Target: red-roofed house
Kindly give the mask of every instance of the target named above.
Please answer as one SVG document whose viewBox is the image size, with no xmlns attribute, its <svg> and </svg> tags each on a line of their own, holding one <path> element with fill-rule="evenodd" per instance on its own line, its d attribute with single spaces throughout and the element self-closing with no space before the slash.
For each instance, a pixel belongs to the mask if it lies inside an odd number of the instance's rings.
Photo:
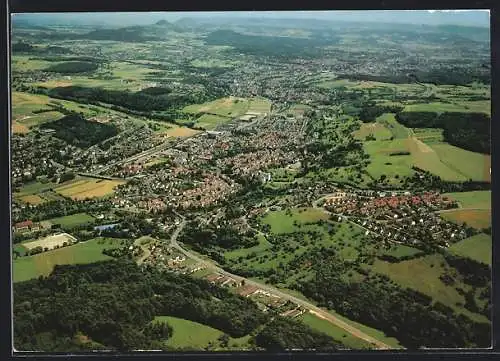
<svg viewBox="0 0 500 361">
<path fill-rule="evenodd" d="M 27 221 L 20 222 L 15 224 L 14 227 L 16 232 L 20 232 L 29 231 L 33 226 L 33 222 L 30 220 L 25 220 Z"/>
</svg>

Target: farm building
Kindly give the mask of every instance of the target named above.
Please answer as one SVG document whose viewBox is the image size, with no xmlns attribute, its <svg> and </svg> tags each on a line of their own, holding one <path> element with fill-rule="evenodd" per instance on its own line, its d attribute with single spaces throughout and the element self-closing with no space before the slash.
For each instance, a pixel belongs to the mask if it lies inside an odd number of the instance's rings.
<svg viewBox="0 0 500 361">
<path fill-rule="evenodd" d="M 253 294 L 257 291 L 258 291 L 258 288 L 254 286 L 245 286 L 240 290 L 239 294 L 244 297 L 247 297 Z"/>
<path fill-rule="evenodd" d="M 38 223 L 34 223 L 30 220 L 26 220 L 26 221 L 16 223 L 14 226 L 14 230 L 17 232 L 23 232 L 36 231 L 40 229 L 40 227 Z"/>
</svg>

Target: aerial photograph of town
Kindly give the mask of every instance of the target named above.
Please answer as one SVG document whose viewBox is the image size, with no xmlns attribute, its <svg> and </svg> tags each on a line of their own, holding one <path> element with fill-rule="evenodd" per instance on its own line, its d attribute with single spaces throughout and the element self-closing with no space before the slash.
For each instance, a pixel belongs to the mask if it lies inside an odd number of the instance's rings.
<svg viewBox="0 0 500 361">
<path fill-rule="evenodd" d="M 347 352 L 358 350 L 487 349 L 492 346 L 491 283 L 492 252 L 490 123 L 491 119 L 491 89 L 490 20 L 488 11 L 368 11 L 69 13 L 32 13 L 11 15 L 11 131 L 13 350 L 18 351 L 73 352 L 299 351 Z"/>
</svg>

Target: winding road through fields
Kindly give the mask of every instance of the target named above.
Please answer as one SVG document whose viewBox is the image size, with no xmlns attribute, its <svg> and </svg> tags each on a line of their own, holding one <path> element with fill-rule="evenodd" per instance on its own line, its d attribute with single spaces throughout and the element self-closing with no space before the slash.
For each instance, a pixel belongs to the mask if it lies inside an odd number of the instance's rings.
<svg viewBox="0 0 500 361">
<path fill-rule="evenodd" d="M 341 328 L 352 335 L 369 343 L 374 347 L 378 349 L 391 349 L 390 346 L 375 338 L 366 334 L 357 328 L 347 323 L 330 313 L 320 308 L 309 302 L 293 296 L 267 284 L 262 283 L 230 273 L 215 264 L 211 261 L 204 259 L 184 248 L 176 241 L 186 222 L 183 217 L 182 221 L 172 235 L 170 239 L 171 246 L 190 258 L 196 261 L 207 268 L 217 272 L 225 276 L 230 277 L 238 282 L 244 280 L 246 285 L 251 285 L 272 293 L 282 298 L 293 302 L 301 306 L 321 318 L 324 319 Z"/>
</svg>

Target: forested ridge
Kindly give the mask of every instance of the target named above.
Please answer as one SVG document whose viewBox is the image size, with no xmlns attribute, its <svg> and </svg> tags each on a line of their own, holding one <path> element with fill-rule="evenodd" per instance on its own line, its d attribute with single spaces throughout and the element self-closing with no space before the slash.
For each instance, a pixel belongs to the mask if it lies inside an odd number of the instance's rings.
<svg viewBox="0 0 500 361">
<path fill-rule="evenodd" d="M 188 95 L 175 94 L 164 92 L 160 94 L 150 91 L 135 92 L 114 90 L 108 90 L 100 88 L 88 88 L 76 86 L 70 86 L 66 87 L 58 87 L 48 90 L 47 93 L 50 97 L 73 100 L 81 102 L 102 102 L 140 111 L 165 110 L 170 108 L 183 106 L 191 103 L 195 103 L 195 99 Z"/>
<path fill-rule="evenodd" d="M 14 345 L 17 350 L 78 351 L 93 349 L 129 350 L 140 349 L 168 349 L 164 342 L 176 331 L 169 326 L 158 326 L 151 323 L 157 315 L 168 315 L 206 324 L 236 338 L 255 332 L 256 345 L 270 350 L 301 349 L 334 349 L 338 344 L 327 335 L 317 332 L 295 321 L 271 318 L 270 314 L 262 313 L 254 302 L 208 282 L 188 276 L 162 272 L 152 268 L 142 269 L 132 261 L 120 259 L 84 265 L 56 266 L 49 276 L 14 284 Z"/>
</svg>

